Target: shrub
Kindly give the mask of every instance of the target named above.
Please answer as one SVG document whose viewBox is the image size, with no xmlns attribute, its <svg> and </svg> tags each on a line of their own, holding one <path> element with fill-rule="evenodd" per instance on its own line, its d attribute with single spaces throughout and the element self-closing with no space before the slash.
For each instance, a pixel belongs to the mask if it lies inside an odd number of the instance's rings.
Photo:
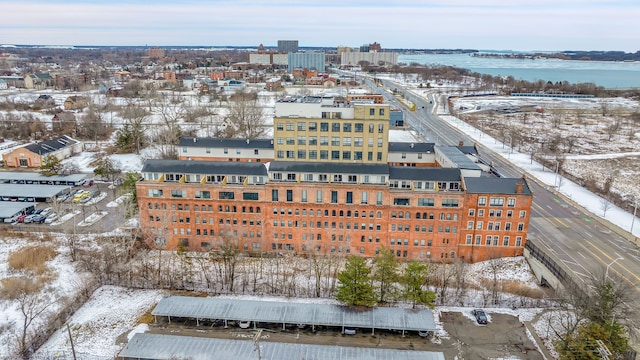
<svg viewBox="0 0 640 360">
<path fill-rule="evenodd" d="M 28 246 L 11 253 L 8 258 L 8 265 L 15 270 L 20 271 L 32 272 L 33 274 L 40 275 L 44 274 L 47 270 L 46 262 L 55 257 L 57 253 L 53 247 L 49 246 L 40 245 L 38 246 Z"/>
</svg>

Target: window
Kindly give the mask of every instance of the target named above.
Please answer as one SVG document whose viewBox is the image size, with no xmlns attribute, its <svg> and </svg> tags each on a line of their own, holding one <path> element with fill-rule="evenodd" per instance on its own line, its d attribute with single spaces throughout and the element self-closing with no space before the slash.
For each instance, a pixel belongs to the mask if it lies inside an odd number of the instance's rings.
<svg viewBox="0 0 640 360">
<path fill-rule="evenodd" d="M 362 160 L 362 152 L 360 151 L 355 151 L 354 154 L 354 160 L 358 160 L 358 161 Z"/>
<path fill-rule="evenodd" d="M 278 150 L 276 156 L 278 158 L 284 158 L 284 151 L 282 150 Z"/>
<path fill-rule="evenodd" d="M 442 202 L 442 206 L 445 207 L 458 207 L 458 200 L 456 199 L 443 199 Z"/>
<path fill-rule="evenodd" d="M 516 203 L 516 199 L 514 198 L 508 198 L 507 202 L 507 206 L 510 207 L 515 207 Z"/>
<path fill-rule="evenodd" d="M 481 206 L 485 206 L 486 204 L 486 197 L 479 197 L 478 200 L 478 205 Z"/>
<path fill-rule="evenodd" d="M 310 160 L 314 160 L 317 159 L 317 150 L 309 150 L 309 158 Z"/>
<path fill-rule="evenodd" d="M 338 192 L 336 191 L 331 191 L 331 203 L 335 204 L 338 203 Z"/>
<path fill-rule="evenodd" d="M 526 210 L 521 210 L 519 213 L 519 218 L 525 218 L 526 216 Z"/>
<path fill-rule="evenodd" d="M 286 189 L 286 201 L 288 202 L 292 202 L 293 200 L 293 194 L 292 190 L 288 189 L 287 191 Z"/>
<path fill-rule="evenodd" d="M 331 145 L 334 146 L 340 146 L 340 137 L 332 137 L 332 140 Z"/>
<path fill-rule="evenodd" d="M 148 196 L 151 197 L 162 197 L 163 193 L 163 191 L 158 189 L 149 189 L 148 192 Z"/>
<path fill-rule="evenodd" d="M 293 151 L 286 151 L 286 157 L 289 159 L 294 159 L 295 157 L 295 152 Z"/>
<path fill-rule="evenodd" d="M 331 154 L 331 159 L 335 160 L 339 160 L 340 158 L 340 151 L 332 151 Z"/>
<path fill-rule="evenodd" d="M 272 189 L 272 201 L 278 201 L 278 190 L 276 189 Z"/>
<path fill-rule="evenodd" d="M 343 126 L 343 132 L 351 132 L 352 130 L 352 124 L 350 123 L 344 123 Z"/>
<path fill-rule="evenodd" d="M 362 192 L 361 197 L 361 204 L 368 204 L 368 193 L 366 192 Z"/>
<path fill-rule="evenodd" d="M 516 241 L 515 246 L 519 247 L 522 246 L 522 238 L 523 237 L 520 236 L 516 237 Z"/>
<path fill-rule="evenodd" d="M 226 192 L 222 191 L 224 192 L 219 192 L 219 199 L 224 200 L 233 200 L 234 198 L 234 192 Z"/>
<path fill-rule="evenodd" d="M 496 198 L 492 197 L 491 199 L 490 197 L 490 206 L 504 206 L 504 198 Z"/>
<path fill-rule="evenodd" d="M 340 132 L 340 123 L 335 122 L 333 123 L 332 124 L 332 132 Z"/>
<path fill-rule="evenodd" d="M 394 205 L 399 206 L 409 206 L 410 204 L 410 199 L 408 198 L 394 198 Z"/>
<path fill-rule="evenodd" d="M 351 137 L 344 137 L 343 140 L 343 146 L 351 146 Z"/>
<path fill-rule="evenodd" d="M 286 123 L 286 130 L 289 131 L 293 131 L 294 129 L 294 124 L 292 123 L 288 123 L 290 122 Z"/>
<path fill-rule="evenodd" d="M 284 130 L 284 123 L 277 123 L 276 127 L 278 131 L 279 130 Z"/>
<path fill-rule="evenodd" d="M 306 159 L 306 150 L 302 149 L 300 150 L 298 150 L 297 157 L 299 159 Z"/>
<path fill-rule="evenodd" d="M 518 223 L 517 230 L 518 231 L 524 231 L 524 223 Z"/>
<path fill-rule="evenodd" d="M 381 192 L 377 192 L 376 197 L 376 205 L 382 205 L 383 203 L 383 193 Z"/>
<path fill-rule="evenodd" d="M 418 198 L 418 206 L 429 206 L 433 207 L 434 205 L 434 198 Z"/>
<path fill-rule="evenodd" d="M 228 148 L 224 148 L 223 150 L 223 154 L 228 154 Z"/>
<path fill-rule="evenodd" d="M 362 133 L 364 128 L 363 123 L 356 123 L 354 126 L 354 131 L 358 133 Z"/>
<path fill-rule="evenodd" d="M 375 110 L 374 108 L 370 108 L 370 115 L 373 116 L 375 115 Z"/>
<path fill-rule="evenodd" d="M 328 132 L 329 130 L 329 124 L 326 122 L 321 122 L 320 125 L 320 131 L 323 132 Z"/>
<path fill-rule="evenodd" d="M 322 203 L 323 199 L 322 201 L 322 194 L 323 194 L 322 190 L 317 190 L 316 193 L 316 202 L 318 203 Z"/>
<path fill-rule="evenodd" d="M 349 151 L 343 151 L 342 154 L 342 159 L 345 160 L 350 160 L 351 158 L 351 152 Z"/>
<path fill-rule="evenodd" d="M 378 133 L 384 133 L 384 124 L 379 124 L 378 127 Z"/>
<path fill-rule="evenodd" d="M 384 108 L 380 108 L 379 111 L 379 115 L 382 116 L 385 114 Z"/>
<path fill-rule="evenodd" d="M 243 200 L 258 200 L 258 193 L 256 192 L 244 192 L 243 195 Z"/>
<path fill-rule="evenodd" d="M 307 190 L 301 190 L 301 202 L 307 202 Z"/>
<path fill-rule="evenodd" d="M 298 131 L 306 131 L 306 123 L 304 122 L 298 122 L 297 127 L 298 125 Z"/>
<path fill-rule="evenodd" d="M 328 159 L 328 150 L 320 150 L 320 159 L 326 159 L 324 160 Z"/>
<path fill-rule="evenodd" d="M 171 197 L 176 198 L 186 198 L 186 190 L 172 190 L 171 193 Z"/>
<path fill-rule="evenodd" d="M 317 145 L 317 136 L 310 136 L 309 139 L 309 145 Z"/>
<path fill-rule="evenodd" d="M 317 122 L 310 122 L 308 125 L 309 132 L 310 131 L 317 131 Z"/>
<path fill-rule="evenodd" d="M 346 194 L 346 203 L 348 204 L 352 204 L 353 202 L 353 192 L 351 191 L 347 191 Z"/>
<path fill-rule="evenodd" d="M 304 136 L 298 136 L 297 143 L 298 141 L 298 145 L 306 145 L 306 137 Z"/>
<path fill-rule="evenodd" d="M 198 199 L 210 199 L 210 191 L 195 191 L 195 198 Z"/>
</svg>

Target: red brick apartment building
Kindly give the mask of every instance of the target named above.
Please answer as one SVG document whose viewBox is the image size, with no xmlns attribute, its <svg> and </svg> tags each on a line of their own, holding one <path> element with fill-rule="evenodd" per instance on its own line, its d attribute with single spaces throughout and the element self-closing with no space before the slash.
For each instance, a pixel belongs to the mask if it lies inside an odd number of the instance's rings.
<svg viewBox="0 0 640 360">
<path fill-rule="evenodd" d="M 491 178 L 458 147 L 428 146 L 422 144 L 394 146 L 401 151 L 394 155 L 392 146 L 379 146 L 376 140 L 368 142 L 367 137 L 388 139 L 388 109 L 376 104 L 357 104 L 342 113 L 326 104 L 317 108 L 322 112 L 303 111 L 303 103 L 292 108 L 296 116 L 289 116 L 276 106 L 274 124 L 275 158 L 266 164 L 261 157 L 247 161 L 235 161 L 247 152 L 262 151 L 253 139 L 236 149 L 228 148 L 227 159 L 212 155 L 199 157 L 192 153 L 181 160 L 147 160 L 142 171 L 143 179 L 137 185 L 141 229 L 151 245 L 167 249 L 177 249 L 180 245 L 193 250 L 210 250 L 229 242 L 248 252 L 355 254 L 372 257 L 383 247 L 392 249 L 398 258 L 451 262 L 458 258 L 473 262 L 500 257 L 522 255 L 527 233 L 533 194 L 524 178 Z M 430 166 L 390 165 L 391 156 L 400 156 L 408 149 L 406 156 L 422 153 L 421 161 L 430 162 Z M 181 152 L 192 150 L 193 138 L 181 142 Z M 332 141 L 325 143 L 308 141 L 313 137 L 322 137 L 325 132 Z M 322 119 L 335 119 L 335 125 L 321 126 Z M 297 139 L 294 143 L 278 142 L 280 136 Z M 364 154 L 382 152 L 379 156 L 353 155 L 361 149 Z M 215 141 L 220 139 L 197 139 L 196 142 Z M 366 140 L 355 143 L 353 139 L 361 136 Z M 315 158 L 325 149 L 328 156 Z M 198 149 L 206 154 L 206 146 Z"/>
</svg>

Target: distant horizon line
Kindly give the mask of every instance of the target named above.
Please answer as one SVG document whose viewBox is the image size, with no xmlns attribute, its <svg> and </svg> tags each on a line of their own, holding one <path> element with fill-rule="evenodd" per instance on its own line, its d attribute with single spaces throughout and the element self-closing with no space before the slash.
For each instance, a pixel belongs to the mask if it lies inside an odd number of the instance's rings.
<svg viewBox="0 0 640 360">
<path fill-rule="evenodd" d="M 142 49 L 158 48 L 169 49 L 255 49 L 259 46 L 251 45 L 147 45 L 81 45 L 59 44 L 0 44 L 0 49 L 21 48 L 25 48 L 78 49 L 103 49 L 107 48 L 115 49 L 119 48 Z M 501 49 L 483 49 L 461 48 L 385 48 L 380 52 L 399 51 L 436 51 L 459 52 L 507 52 L 528 54 L 543 53 L 551 54 L 558 53 L 581 52 L 620 53 L 635 54 L 622 50 L 578 50 L 574 49 L 570 50 L 523 50 Z M 326 49 L 337 50 L 338 46 L 299 46 L 299 49 Z M 277 45 L 261 45 L 268 49 L 277 48 Z M 344 46 L 351 48 L 358 48 L 358 46 Z M 635 53 L 639 53 L 639 49 Z"/>
</svg>

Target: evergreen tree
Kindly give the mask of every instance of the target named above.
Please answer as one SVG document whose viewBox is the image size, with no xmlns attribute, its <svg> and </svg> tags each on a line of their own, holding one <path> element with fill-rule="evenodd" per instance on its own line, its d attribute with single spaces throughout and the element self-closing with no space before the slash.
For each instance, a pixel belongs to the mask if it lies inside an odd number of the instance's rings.
<svg viewBox="0 0 640 360">
<path fill-rule="evenodd" d="M 94 173 L 96 176 L 100 176 L 108 180 L 112 180 L 116 174 L 120 173 L 120 170 L 115 168 L 112 160 L 108 157 L 104 156 L 99 160 L 95 169 L 94 168 Z"/>
<path fill-rule="evenodd" d="M 42 160 L 42 164 L 40 167 L 40 173 L 45 176 L 53 176 L 59 174 L 63 167 L 60 161 L 57 157 L 50 155 L 46 155 Z"/>
<path fill-rule="evenodd" d="M 377 284 L 377 297 L 379 303 L 386 303 L 395 297 L 396 293 L 395 283 L 397 283 L 399 279 L 398 270 L 399 265 L 393 251 L 383 247 L 374 259 L 373 279 Z"/>
<path fill-rule="evenodd" d="M 426 289 L 423 287 L 427 280 L 428 272 L 428 265 L 414 260 L 407 264 L 402 278 L 402 282 L 404 287 L 403 293 L 403 297 L 407 300 L 412 302 L 414 309 L 418 303 L 426 305 L 431 308 L 433 308 L 435 297 L 435 293 Z"/>
<path fill-rule="evenodd" d="M 345 266 L 345 269 L 338 274 L 338 284 L 335 296 L 337 300 L 349 306 L 373 306 L 375 303 L 375 293 L 371 281 L 370 275 L 371 271 L 368 267 L 365 259 L 357 256 L 348 256 Z"/>
</svg>

